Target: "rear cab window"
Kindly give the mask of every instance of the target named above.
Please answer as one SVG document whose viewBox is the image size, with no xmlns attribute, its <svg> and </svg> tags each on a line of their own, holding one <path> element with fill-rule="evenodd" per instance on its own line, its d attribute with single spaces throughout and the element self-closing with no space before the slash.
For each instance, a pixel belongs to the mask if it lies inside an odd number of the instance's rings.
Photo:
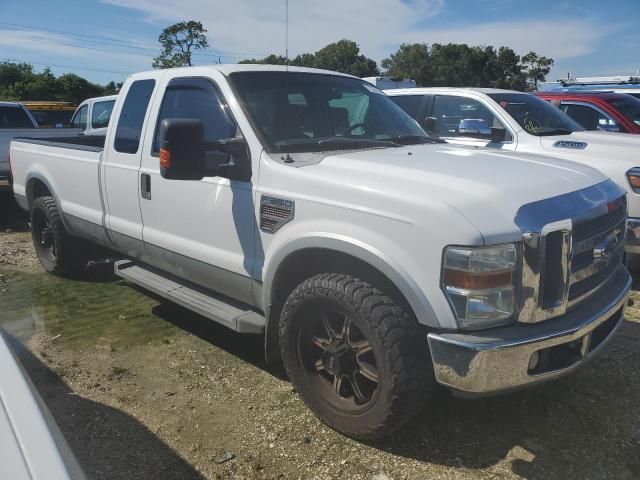
<svg viewBox="0 0 640 480">
<path fill-rule="evenodd" d="M 151 79 L 133 81 L 128 91 L 118 120 L 114 143 L 114 149 L 118 152 L 122 153 L 135 154 L 138 152 L 143 125 L 147 110 L 155 85 L 155 80 Z"/>
</svg>

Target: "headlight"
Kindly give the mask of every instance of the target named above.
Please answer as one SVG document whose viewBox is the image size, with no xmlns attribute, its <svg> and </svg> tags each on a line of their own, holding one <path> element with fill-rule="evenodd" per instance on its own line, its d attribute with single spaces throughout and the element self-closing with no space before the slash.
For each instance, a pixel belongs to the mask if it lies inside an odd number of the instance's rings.
<svg viewBox="0 0 640 480">
<path fill-rule="evenodd" d="M 518 249 L 515 244 L 503 244 L 487 247 L 449 247 L 445 248 L 442 281 L 442 287 L 452 307 L 460 327 L 466 329 L 477 329 L 511 322 L 514 316 L 516 303 L 516 274 L 518 266 Z"/>
<path fill-rule="evenodd" d="M 635 167 L 626 172 L 627 179 L 632 189 L 636 193 L 640 193 L 640 168 Z"/>
</svg>

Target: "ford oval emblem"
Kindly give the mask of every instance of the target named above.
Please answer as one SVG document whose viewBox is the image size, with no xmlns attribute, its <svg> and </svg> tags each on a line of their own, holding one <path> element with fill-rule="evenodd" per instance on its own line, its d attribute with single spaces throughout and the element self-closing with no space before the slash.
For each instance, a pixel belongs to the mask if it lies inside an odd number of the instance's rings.
<svg viewBox="0 0 640 480">
<path fill-rule="evenodd" d="M 615 250 L 619 242 L 618 235 L 612 234 L 607 236 L 604 240 L 594 247 L 593 254 L 594 259 L 607 259 L 610 254 Z"/>
</svg>

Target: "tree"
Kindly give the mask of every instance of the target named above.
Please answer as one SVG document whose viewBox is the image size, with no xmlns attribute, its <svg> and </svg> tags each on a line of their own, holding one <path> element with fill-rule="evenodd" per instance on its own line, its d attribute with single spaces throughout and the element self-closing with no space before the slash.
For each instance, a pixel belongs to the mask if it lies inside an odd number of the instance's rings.
<svg viewBox="0 0 640 480">
<path fill-rule="evenodd" d="M 303 53 L 295 57 L 289 61 L 289 65 L 324 69 L 336 71 L 362 77 L 379 75 L 379 70 L 375 61 L 365 56 L 360 54 L 359 47 L 355 42 L 345 39 L 334 43 L 330 43 L 315 53 Z M 287 65 L 287 58 L 280 55 L 272 54 L 262 59 L 248 59 L 238 62 L 244 64 L 256 64 Z"/>
<path fill-rule="evenodd" d="M 329 44 L 315 53 L 314 67 L 329 70 L 345 73 L 360 77 L 375 76 L 380 74 L 379 70 L 375 61 L 360 54 L 358 45 L 354 42 L 349 40 L 344 39 L 337 42 Z"/>
<path fill-rule="evenodd" d="M 3 60 L 0 64 L 0 100 L 16 100 L 20 101 L 31 100 L 54 100 L 78 103 L 87 98 L 98 96 L 113 94 L 121 87 L 122 83 L 111 82 L 105 86 L 92 83 L 75 74 L 66 74 L 56 77 L 48 67 L 41 72 L 35 73 L 32 65 L 25 63 L 17 63 Z"/>
<path fill-rule="evenodd" d="M 524 61 L 509 47 L 500 47 L 497 52 L 492 46 L 469 46 L 465 44 L 436 44 L 430 46 L 426 44 L 402 44 L 396 52 L 383 60 L 381 64 L 387 75 L 414 79 L 421 86 L 434 86 L 489 87 L 525 90 L 527 86 L 527 77 L 531 75 L 525 69 Z M 546 61 L 553 63 L 553 60 L 535 56 Z"/>
<path fill-rule="evenodd" d="M 257 64 L 278 65 L 287 65 L 287 58 L 284 56 L 272 54 L 262 59 L 246 59 L 239 62 L 241 64 Z"/>
<path fill-rule="evenodd" d="M 527 78 L 532 81 L 534 85 L 534 89 L 537 89 L 538 81 L 545 81 L 547 75 L 549 74 L 551 67 L 554 63 L 553 59 L 539 55 L 532 51 L 522 57 L 522 63 L 523 63 Z"/>
<path fill-rule="evenodd" d="M 161 54 L 153 59 L 152 64 L 153 68 L 168 68 L 186 66 L 192 66 L 192 51 L 209 47 L 206 35 L 207 30 L 203 28 L 202 22 L 193 21 L 180 22 L 165 28 L 158 38 L 162 48 Z"/>
<path fill-rule="evenodd" d="M 414 80 L 420 85 L 427 85 L 431 77 L 430 58 L 430 50 L 428 45 L 423 43 L 407 44 L 402 43 L 396 53 L 390 55 L 390 57 L 382 60 L 381 65 L 387 75 L 394 77 L 410 78 Z"/>
<path fill-rule="evenodd" d="M 88 98 L 104 95 L 104 87 L 88 82 L 87 80 L 75 74 L 66 73 L 57 78 L 58 88 L 58 92 L 56 96 L 59 100 L 69 101 L 77 104 Z"/>
</svg>

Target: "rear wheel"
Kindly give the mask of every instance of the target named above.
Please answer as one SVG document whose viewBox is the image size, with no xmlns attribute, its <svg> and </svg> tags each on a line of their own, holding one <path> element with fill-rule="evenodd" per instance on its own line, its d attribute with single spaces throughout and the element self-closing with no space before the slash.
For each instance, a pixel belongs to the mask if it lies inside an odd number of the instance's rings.
<svg viewBox="0 0 640 480">
<path fill-rule="evenodd" d="M 30 218 L 33 244 L 40 263 L 47 272 L 57 275 L 64 276 L 80 273 L 86 265 L 88 258 L 88 247 L 84 241 L 70 235 L 66 230 L 57 207 L 53 198 L 49 196 L 35 199 L 32 206 Z"/>
<path fill-rule="evenodd" d="M 280 325 L 280 346 L 288 374 L 301 397 L 324 423 L 338 431 L 355 438 L 368 439 L 384 436 L 399 428 L 421 409 L 435 384 L 425 334 L 418 326 L 417 322 L 394 301 L 369 284 L 344 274 L 321 274 L 305 281 L 292 292 L 284 305 Z"/>
</svg>

